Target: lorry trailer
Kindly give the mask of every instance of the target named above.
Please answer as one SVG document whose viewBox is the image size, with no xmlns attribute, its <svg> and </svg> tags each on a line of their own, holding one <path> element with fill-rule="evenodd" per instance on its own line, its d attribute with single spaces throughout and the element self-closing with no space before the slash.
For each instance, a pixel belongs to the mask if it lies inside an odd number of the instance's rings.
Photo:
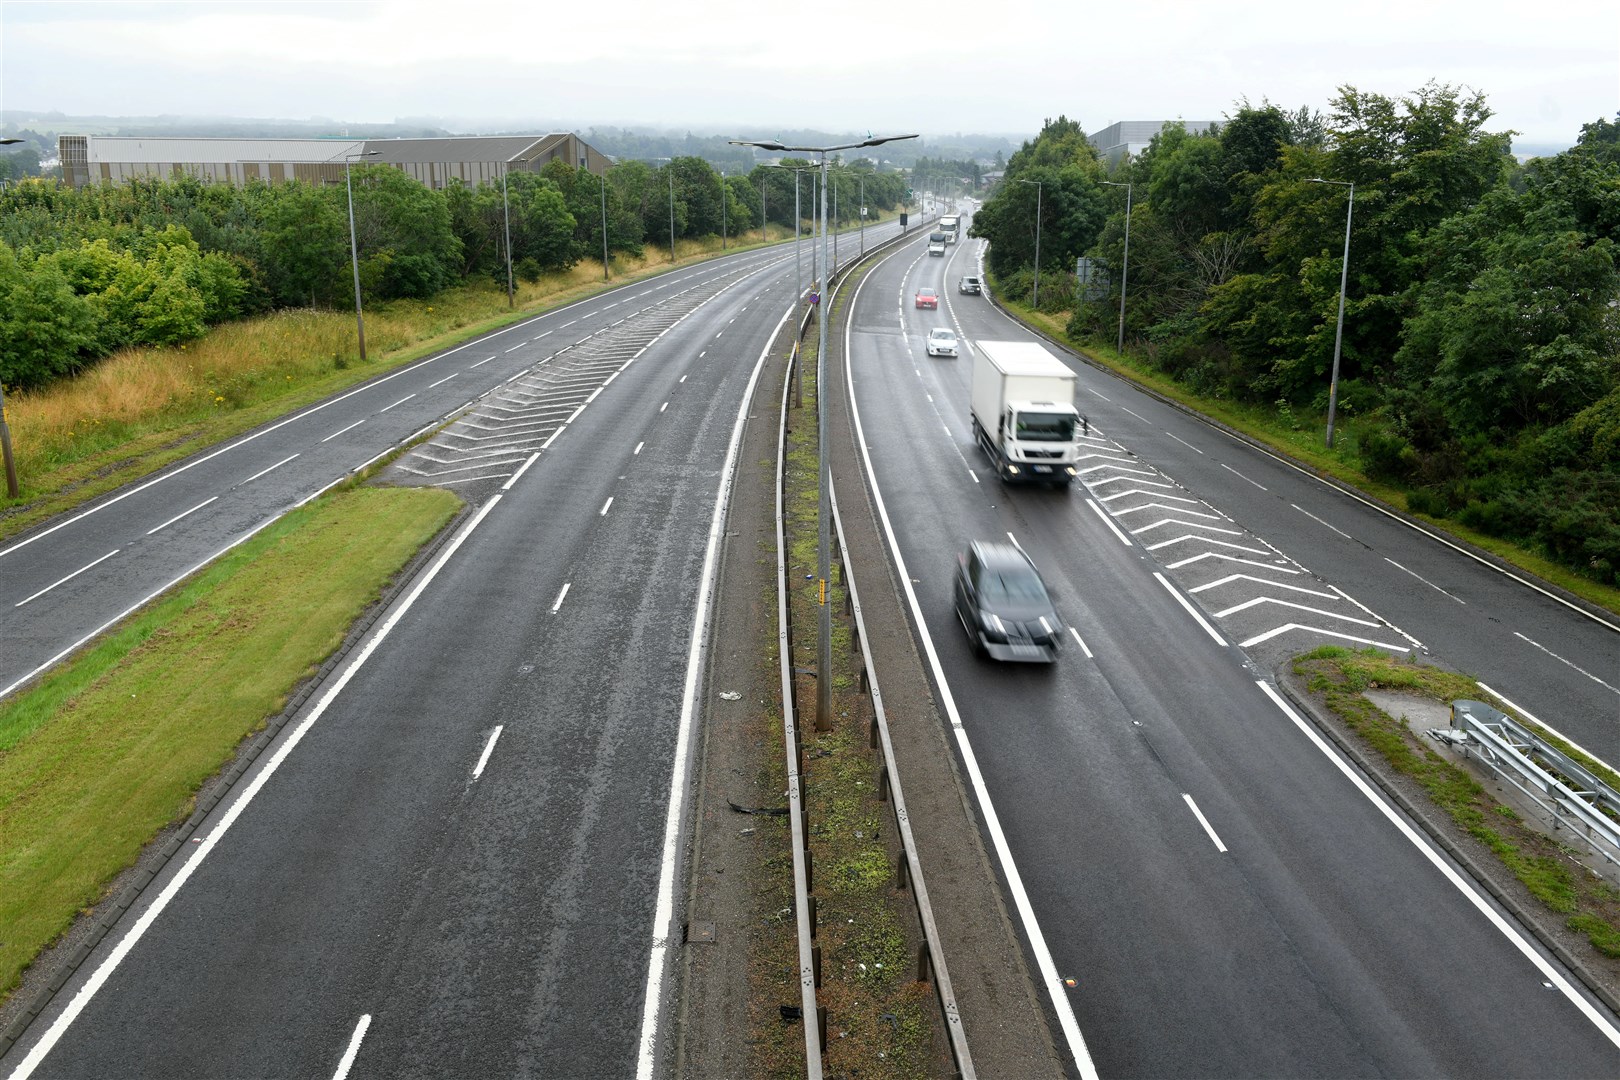
<svg viewBox="0 0 1620 1080">
<path fill-rule="evenodd" d="M 1078 376 L 1043 345 L 1035 342 L 977 341 L 971 387 L 972 428 L 975 438 L 1005 482 L 1069 486 L 1077 475 L 1078 438 L 1082 420 L 1074 403 Z"/>
</svg>

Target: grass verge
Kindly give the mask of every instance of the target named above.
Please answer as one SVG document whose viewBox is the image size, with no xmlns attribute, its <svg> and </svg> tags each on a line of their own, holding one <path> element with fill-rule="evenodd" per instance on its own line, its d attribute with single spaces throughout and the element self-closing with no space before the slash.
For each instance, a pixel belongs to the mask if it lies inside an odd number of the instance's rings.
<svg viewBox="0 0 1620 1080">
<path fill-rule="evenodd" d="M 896 888 L 897 837 L 891 836 L 892 810 L 877 796 L 877 759 L 866 738 L 872 708 L 852 677 L 856 662 L 850 619 L 844 615 L 845 590 L 835 567 L 827 596 L 834 613 L 831 731 L 814 731 L 816 678 L 800 674 L 798 686 L 804 758 L 804 780 L 823 976 L 818 998 L 829 1014 L 824 1064 L 828 1075 L 894 1078 L 936 1075 L 933 985 L 915 980 L 911 899 Z M 813 423 L 795 423 L 789 436 L 787 475 L 787 543 L 796 669 L 814 671 L 819 590 L 814 574 L 817 563 L 818 460 Z M 768 868 L 785 911 L 761 938 L 752 967 L 757 976 L 786 989 L 753 995 L 762 1001 L 797 1000 L 795 925 L 791 916 L 792 872 L 787 821 L 771 819 L 782 853 Z M 760 1070 L 763 1075 L 803 1075 L 802 1034 L 797 1024 L 783 1024 L 779 1016 L 760 1011 L 753 1020 Z M 814 346 L 804 354 L 805 417 L 814 416 Z M 780 788 L 786 781 L 780 762 L 771 775 Z"/>
<path fill-rule="evenodd" d="M 296 683 L 314 673 L 397 572 L 455 514 L 460 499 L 445 490 L 360 488 L 343 489 L 290 514 L 142 611 L 30 690 L 0 704 L 0 995 L 10 994 L 33 959 L 101 898 L 105 889 L 164 828 L 189 816 L 198 788 L 232 757 L 241 741 L 282 710 Z"/>
<path fill-rule="evenodd" d="M 1343 723 L 1393 769 L 1415 781 L 1436 806 L 1444 810 L 1458 827 L 1484 845 L 1548 911 L 1564 918 L 1569 929 L 1585 936 L 1594 951 L 1612 960 L 1620 956 L 1620 890 L 1578 863 L 1569 850 L 1521 818 L 1514 809 L 1497 801 L 1470 773 L 1442 756 L 1411 730 L 1404 718 L 1394 718 L 1363 695 L 1365 690 L 1378 688 L 1416 694 L 1445 704 L 1457 699 L 1490 700 L 1474 680 L 1373 650 L 1355 651 L 1336 646 L 1325 646 L 1295 658 L 1292 669 Z M 1564 751 L 1615 784 L 1620 778 L 1555 738 Z"/>
</svg>

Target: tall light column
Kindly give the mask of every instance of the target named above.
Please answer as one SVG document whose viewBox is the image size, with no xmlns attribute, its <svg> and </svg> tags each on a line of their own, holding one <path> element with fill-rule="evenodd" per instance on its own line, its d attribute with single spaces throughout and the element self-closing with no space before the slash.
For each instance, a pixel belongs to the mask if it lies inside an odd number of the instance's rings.
<svg viewBox="0 0 1620 1080">
<path fill-rule="evenodd" d="M 862 258 L 864 258 L 864 225 L 867 212 L 866 203 L 864 196 L 864 174 L 858 177 L 858 182 L 860 186 L 860 204 L 859 208 L 860 222 L 860 253 Z"/>
<path fill-rule="evenodd" d="M 675 241 L 676 237 L 675 226 L 675 218 L 673 158 L 669 166 L 670 216 L 671 244 L 671 259 L 673 264 L 676 260 L 676 252 Z"/>
<path fill-rule="evenodd" d="M 514 306 L 514 291 L 509 207 L 507 182 L 508 162 L 502 167 L 502 192 L 506 272 L 509 309 Z"/>
<path fill-rule="evenodd" d="M 1327 448 L 1332 449 L 1336 414 L 1336 401 L 1339 376 L 1347 280 L 1348 258 L 1355 186 L 1353 182 L 1338 181 L 1311 177 L 1308 182 L 1321 183 L 1348 187 L 1346 225 L 1341 270 L 1341 284 L 1338 307 L 1334 352 L 1330 381 L 1330 394 L 1325 443 Z"/>
<path fill-rule="evenodd" d="M 8 497 L 15 499 L 21 496 L 10 437 L 9 426 L 6 416 L 4 399 L 3 384 L 0 384 L 0 455 L 3 459 Z M 20 138 L 8 137 L 0 140 L 0 145 L 10 145 L 22 142 Z"/>
<path fill-rule="evenodd" d="M 821 283 L 817 315 L 818 329 L 817 386 L 819 479 L 818 548 L 819 620 L 817 674 L 816 730 L 830 730 L 832 725 L 831 710 L 831 608 L 829 602 L 830 556 L 830 456 L 828 452 L 827 361 L 827 309 L 830 303 L 830 279 Z M 856 144 L 826 147 L 791 147 L 778 142 L 757 142 L 733 140 L 734 144 L 749 145 L 772 152 L 817 153 L 820 157 L 820 171 L 823 179 L 820 206 L 823 252 L 827 245 L 827 154 L 834 151 L 880 145 L 890 141 L 918 137 L 913 135 L 872 138 Z"/>
<path fill-rule="evenodd" d="M 1131 183 L 1101 182 L 1106 186 L 1124 187 L 1127 191 L 1127 208 L 1124 238 L 1124 250 L 1122 262 L 1121 294 L 1116 352 L 1123 354 L 1123 339 L 1125 320 L 1130 228 L 1133 187 Z"/>
<path fill-rule="evenodd" d="M 726 176 L 724 170 L 720 170 L 720 177 L 721 181 L 720 190 L 722 209 L 722 250 L 726 251 L 727 241 L 727 199 Z"/>
<path fill-rule="evenodd" d="M 349 224 L 351 243 L 351 257 L 353 272 L 354 293 L 357 323 L 358 348 L 360 360 L 363 364 L 367 360 L 364 334 L 360 284 L 358 268 L 357 245 L 350 165 L 353 159 L 359 157 L 377 156 L 381 151 L 372 150 L 344 155 Z"/>
<path fill-rule="evenodd" d="M 604 282 L 609 281 L 609 271 L 608 266 L 609 260 L 607 220 L 605 198 L 605 170 L 603 175 L 599 178 L 601 187 L 601 214 L 602 230 Z"/>
<path fill-rule="evenodd" d="M 1019 183 L 1037 186 L 1037 207 L 1034 275 L 1034 291 L 1033 307 L 1038 310 L 1039 296 L 1040 252 L 1040 242 L 1042 207 L 1043 182 L 1026 180 L 1018 180 Z"/>
</svg>

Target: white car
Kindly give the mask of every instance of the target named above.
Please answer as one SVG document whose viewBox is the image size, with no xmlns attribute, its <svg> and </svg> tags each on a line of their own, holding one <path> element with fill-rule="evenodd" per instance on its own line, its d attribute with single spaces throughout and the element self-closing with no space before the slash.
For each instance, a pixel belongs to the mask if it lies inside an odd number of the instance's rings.
<svg viewBox="0 0 1620 1080">
<path fill-rule="evenodd" d="M 950 328 L 935 327 L 929 331 L 926 346 L 927 356 L 947 356 L 954 357 L 958 356 L 958 349 L 957 336 Z"/>
</svg>

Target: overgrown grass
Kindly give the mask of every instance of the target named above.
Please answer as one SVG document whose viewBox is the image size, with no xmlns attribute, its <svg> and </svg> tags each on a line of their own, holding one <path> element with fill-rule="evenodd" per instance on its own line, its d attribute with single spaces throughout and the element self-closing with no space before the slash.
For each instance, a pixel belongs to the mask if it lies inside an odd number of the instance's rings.
<svg viewBox="0 0 1620 1080">
<path fill-rule="evenodd" d="M 1441 756 L 1400 718 L 1393 717 L 1363 696 L 1366 689 L 1392 689 L 1447 703 L 1459 699 L 1490 700 L 1475 680 L 1372 650 L 1354 651 L 1336 646 L 1324 646 L 1294 659 L 1293 669 L 1344 723 L 1395 770 L 1415 779 L 1435 804 L 1445 810 L 1456 824 L 1488 848 L 1548 910 L 1566 917 L 1568 927 L 1586 936 L 1593 948 L 1605 957 L 1620 957 L 1620 891 L 1575 861 L 1568 852 L 1546 834 L 1524 822 L 1512 808 L 1498 802 L 1468 772 Z M 1613 783 L 1614 775 L 1582 755 L 1577 755 Z"/>
<path fill-rule="evenodd" d="M 1133 354 L 1117 352 L 1112 343 L 1076 342 L 1066 334 L 1071 312 L 1037 312 L 1022 302 L 997 294 L 996 300 L 1023 321 L 1101 365 L 1162 396 L 1235 429 L 1316 471 L 1352 486 L 1429 524 L 1437 531 L 1458 537 L 1532 574 L 1612 612 L 1620 615 L 1620 591 L 1581 575 L 1535 551 L 1480 532 L 1450 518 L 1442 519 L 1410 509 L 1407 491 L 1371 478 L 1361 470 L 1355 450 L 1361 425 L 1356 417 L 1340 416 L 1333 450 L 1325 447 L 1326 416 L 1284 408 L 1257 406 L 1197 394 Z"/>
<path fill-rule="evenodd" d="M 0 704 L 0 967 L 0 994 L 10 993 L 38 952 L 63 933 L 162 829 L 189 816 L 198 787 L 232 757 L 239 743 L 282 709 L 292 689 L 340 645 L 351 625 L 413 554 L 453 516 L 460 500 L 442 489 L 355 489 L 340 491 L 293 512 L 134 617 L 82 655 L 51 672 L 39 686 Z"/>
</svg>

